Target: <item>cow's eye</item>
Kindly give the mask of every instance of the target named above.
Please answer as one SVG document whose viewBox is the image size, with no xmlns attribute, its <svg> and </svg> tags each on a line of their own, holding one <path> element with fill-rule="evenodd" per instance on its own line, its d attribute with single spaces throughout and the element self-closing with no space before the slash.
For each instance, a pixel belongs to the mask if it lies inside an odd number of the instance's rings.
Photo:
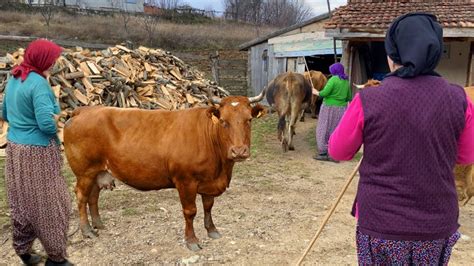
<svg viewBox="0 0 474 266">
<path fill-rule="evenodd" d="M 221 124 L 224 128 L 227 128 L 228 126 L 228 124 L 225 120 L 221 119 L 219 120 Z"/>
</svg>

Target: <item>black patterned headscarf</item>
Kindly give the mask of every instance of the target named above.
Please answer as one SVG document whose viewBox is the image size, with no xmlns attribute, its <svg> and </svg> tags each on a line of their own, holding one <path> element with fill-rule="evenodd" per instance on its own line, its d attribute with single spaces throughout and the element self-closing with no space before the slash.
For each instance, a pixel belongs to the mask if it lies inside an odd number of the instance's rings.
<svg viewBox="0 0 474 266">
<path fill-rule="evenodd" d="M 435 15 L 424 13 L 409 13 L 396 18 L 387 31 L 385 39 L 385 47 L 387 55 L 392 59 L 394 63 L 401 65 L 402 67 L 389 74 L 389 76 L 397 76 L 403 78 L 410 78 L 422 75 L 431 75 L 440 76 L 434 70 L 440 61 L 443 50 L 443 30 Z"/>
</svg>

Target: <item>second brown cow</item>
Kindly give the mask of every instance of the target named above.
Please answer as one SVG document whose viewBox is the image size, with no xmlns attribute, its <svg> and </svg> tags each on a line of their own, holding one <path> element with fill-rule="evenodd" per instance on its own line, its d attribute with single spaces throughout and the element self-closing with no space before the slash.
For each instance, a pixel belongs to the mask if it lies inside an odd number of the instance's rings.
<svg viewBox="0 0 474 266">
<path fill-rule="evenodd" d="M 295 133 L 295 125 L 302 111 L 309 103 L 311 99 L 312 90 L 309 82 L 302 74 L 290 72 L 279 74 L 270 82 L 266 90 L 267 92 L 267 100 L 270 105 L 274 106 L 279 116 L 278 129 L 278 138 L 282 144 L 283 151 L 294 150 L 293 140 L 293 136 Z"/>
</svg>

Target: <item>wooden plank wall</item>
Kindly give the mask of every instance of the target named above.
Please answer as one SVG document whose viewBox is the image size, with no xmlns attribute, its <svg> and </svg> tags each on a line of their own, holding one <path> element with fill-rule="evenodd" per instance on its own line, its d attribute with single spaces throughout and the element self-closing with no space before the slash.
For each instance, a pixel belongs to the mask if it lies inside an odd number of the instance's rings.
<svg viewBox="0 0 474 266">
<path fill-rule="evenodd" d="M 251 96 L 259 94 L 268 83 L 268 71 L 271 67 L 270 60 L 268 63 L 268 69 L 266 72 L 264 68 L 265 63 L 262 57 L 265 50 L 267 50 L 268 55 L 268 43 L 263 43 L 258 45 L 251 47 L 249 57 L 249 64 L 248 66 L 249 70 L 248 77 L 250 80 L 249 92 L 248 95 Z"/>
</svg>

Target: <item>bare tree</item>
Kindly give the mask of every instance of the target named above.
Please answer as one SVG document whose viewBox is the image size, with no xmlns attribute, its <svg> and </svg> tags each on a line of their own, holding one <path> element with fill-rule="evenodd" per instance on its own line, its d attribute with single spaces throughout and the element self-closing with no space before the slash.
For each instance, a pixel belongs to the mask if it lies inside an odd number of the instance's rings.
<svg viewBox="0 0 474 266">
<path fill-rule="evenodd" d="M 144 15 L 146 16 L 142 16 L 141 21 L 144 28 L 147 34 L 147 37 L 148 45 L 152 46 L 153 44 L 153 38 L 155 35 L 158 23 L 158 17 L 149 15 Z"/>
<path fill-rule="evenodd" d="M 116 10 L 118 10 L 118 12 L 120 15 L 122 22 L 123 27 L 126 35 L 128 38 L 129 32 L 129 23 L 131 19 L 131 15 L 127 8 L 127 6 L 124 0 L 109 0 L 109 2 L 112 8 Z"/>
<path fill-rule="evenodd" d="M 210 18 L 214 19 L 218 16 L 216 16 L 216 11 L 214 10 L 212 5 L 208 5 L 204 8 L 205 12 L 205 16 L 209 17 Z"/>
<path fill-rule="evenodd" d="M 121 10 L 120 13 L 122 20 L 124 29 L 127 36 L 128 38 L 129 32 L 129 23 L 131 19 L 131 14 L 126 10 Z"/>
<path fill-rule="evenodd" d="M 249 22 L 258 25 L 265 24 L 282 27 L 291 25 L 308 19 L 312 14 L 311 8 L 306 4 L 305 0 L 227 0 L 223 0 L 223 4 L 225 9 L 226 17 L 227 18 Z"/>
<path fill-rule="evenodd" d="M 43 6 L 40 7 L 40 12 L 47 27 L 47 30 L 49 36 L 50 28 L 50 23 L 53 18 L 55 13 L 54 14 L 53 0 L 45 0 Z"/>
</svg>

